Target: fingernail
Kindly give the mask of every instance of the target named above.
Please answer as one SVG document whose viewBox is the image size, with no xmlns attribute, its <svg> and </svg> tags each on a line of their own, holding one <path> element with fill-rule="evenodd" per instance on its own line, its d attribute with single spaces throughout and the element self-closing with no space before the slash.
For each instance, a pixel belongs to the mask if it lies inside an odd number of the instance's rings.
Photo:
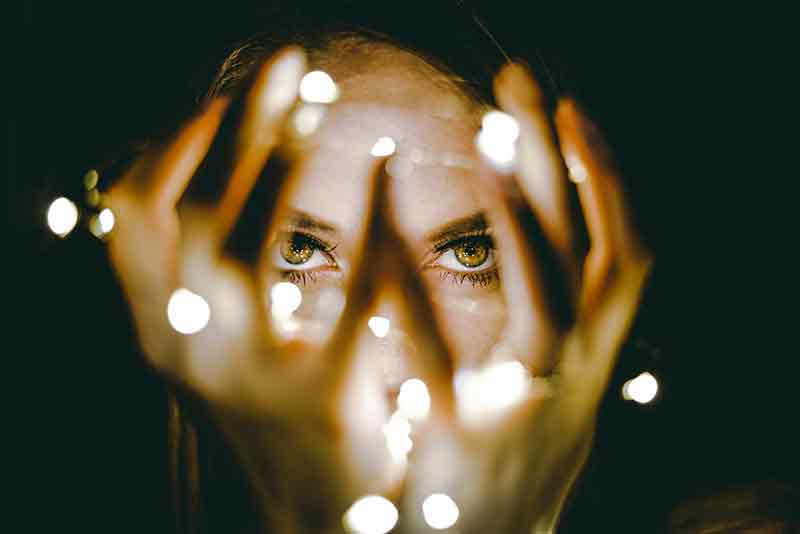
<svg viewBox="0 0 800 534">
<path fill-rule="evenodd" d="M 599 129 L 586 115 L 575 101 L 571 99 L 562 99 L 558 104 L 555 115 L 555 123 L 568 167 L 570 167 L 570 160 L 583 160 L 585 167 L 596 166 L 603 170 L 607 170 L 613 168 L 613 161 L 611 149 L 603 137 Z M 578 178 L 581 173 L 577 173 Z"/>
<path fill-rule="evenodd" d="M 526 67 L 518 63 L 513 63 L 503 67 L 498 77 L 498 83 L 503 90 L 507 91 L 516 104 L 521 105 L 539 105 L 543 99 L 543 94 L 538 84 Z"/>
<path fill-rule="evenodd" d="M 297 97 L 299 84 L 306 67 L 305 53 L 298 47 L 292 47 L 281 52 L 273 61 L 267 72 L 263 108 L 266 113 L 271 114 L 281 113 L 290 107 Z"/>
</svg>

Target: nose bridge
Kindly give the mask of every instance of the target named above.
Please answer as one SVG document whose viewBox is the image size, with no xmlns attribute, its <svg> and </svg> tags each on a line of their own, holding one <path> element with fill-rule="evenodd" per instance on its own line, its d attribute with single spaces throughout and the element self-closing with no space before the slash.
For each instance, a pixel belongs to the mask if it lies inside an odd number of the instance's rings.
<svg viewBox="0 0 800 534">
<path fill-rule="evenodd" d="M 403 381 L 414 376 L 419 365 L 416 342 L 410 324 L 408 307 L 404 302 L 404 296 L 397 283 L 388 283 L 379 289 L 373 299 L 370 311 L 365 318 L 366 323 L 357 346 L 364 356 L 376 363 L 379 368 L 387 389 L 392 390 L 398 388 Z"/>
</svg>

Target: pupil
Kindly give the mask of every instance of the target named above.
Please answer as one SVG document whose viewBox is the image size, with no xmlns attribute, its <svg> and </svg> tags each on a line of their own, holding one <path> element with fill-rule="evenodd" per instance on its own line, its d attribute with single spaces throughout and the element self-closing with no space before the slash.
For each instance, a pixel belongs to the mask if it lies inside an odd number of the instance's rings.
<svg viewBox="0 0 800 534">
<path fill-rule="evenodd" d="M 488 248 L 483 244 L 472 242 L 468 242 L 455 247 L 455 254 L 458 261 L 463 265 L 469 267 L 476 267 L 485 262 L 488 255 Z"/>
<path fill-rule="evenodd" d="M 313 248 L 307 239 L 305 239 L 301 236 L 294 235 L 291 239 L 284 241 L 281 247 L 281 254 L 286 261 L 292 264 L 301 264 L 307 262 L 313 253 Z"/>
</svg>

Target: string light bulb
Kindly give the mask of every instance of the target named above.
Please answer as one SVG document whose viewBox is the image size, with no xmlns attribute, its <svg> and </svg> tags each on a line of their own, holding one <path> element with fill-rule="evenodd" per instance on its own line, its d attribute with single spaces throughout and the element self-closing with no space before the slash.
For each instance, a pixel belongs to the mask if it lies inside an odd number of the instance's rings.
<svg viewBox="0 0 800 534">
<path fill-rule="evenodd" d="M 398 410 L 411 420 L 420 421 L 426 419 L 429 414 L 431 405 L 431 398 L 427 386 L 422 380 L 415 378 L 411 378 L 402 383 L 397 399 Z"/>
<path fill-rule="evenodd" d="M 201 331 L 206 327 L 210 319 L 210 307 L 204 298 L 196 294 L 185 288 L 180 288 L 173 293 L 168 301 L 167 310 L 167 315 L 170 325 L 178 332 L 185 335 L 190 335 Z"/>
<path fill-rule="evenodd" d="M 493 166 L 499 171 L 504 172 L 510 171 L 516 159 L 516 141 L 519 135 L 519 126 L 515 118 L 505 113 L 494 110 L 486 113 L 482 120 L 482 127 L 475 139 L 476 146 L 480 154 Z"/>
<path fill-rule="evenodd" d="M 625 400 L 632 400 L 640 404 L 646 404 L 651 402 L 657 395 L 659 388 L 657 379 L 650 372 L 643 372 L 636 377 L 625 382 L 622 387 L 622 395 Z"/>
<path fill-rule="evenodd" d="M 464 422 L 471 425 L 490 423 L 498 416 L 502 415 L 528 397 L 531 390 L 532 379 L 527 370 L 519 361 L 514 360 L 498 363 L 493 363 L 478 369 L 461 369 L 455 375 L 454 382 L 458 412 Z"/>
<path fill-rule="evenodd" d="M 78 210 L 75 204 L 65 197 L 59 197 L 52 202 L 49 207 L 47 213 L 47 223 L 50 230 L 59 237 L 65 237 L 74 229 L 77 224 L 79 216 Z"/>
<path fill-rule="evenodd" d="M 351 505 L 343 517 L 343 524 L 348 530 L 360 534 L 385 534 L 394 528 L 397 523 L 399 516 L 397 509 L 391 501 L 379 495 L 369 495 L 361 498 Z"/>
<path fill-rule="evenodd" d="M 372 316 L 368 321 L 368 326 L 374 335 L 379 338 L 383 338 L 387 336 L 389 332 L 391 323 L 389 319 L 384 317 L 378 316 Z"/>
<path fill-rule="evenodd" d="M 432 528 L 438 530 L 443 530 L 451 527 L 457 522 L 459 515 L 459 509 L 454 500 L 446 494 L 440 493 L 428 496 L 424 501 L 422 505 L 423 516 L 427 524 Z"/>
<path fill-rule="evenodd" d="M 275 319 L 288 319 L 300 306 L 302 302 L 302 293 L 296 285 L 290 282 L 280 282 L 273 285 L 270 290 L 271 312 Z"/>
<path fill-rule="evenodd" d="M 302 100 L 309 103 L 329 104 L 338 99 L 339 93 L 338 88 L 329 74 L 320 70 L 315 70 L 304 75 L 300 83 L 299 89 L 299 93 Z"/>
<path fill-rule="evenodd" d="M 375 157 L 384 157 L 392 155 L 396 149 L 396 144 L 394 140 L 390 137 L 380 137 L 376 142 L 371 149 L 370 154 Z"/>
</svg>

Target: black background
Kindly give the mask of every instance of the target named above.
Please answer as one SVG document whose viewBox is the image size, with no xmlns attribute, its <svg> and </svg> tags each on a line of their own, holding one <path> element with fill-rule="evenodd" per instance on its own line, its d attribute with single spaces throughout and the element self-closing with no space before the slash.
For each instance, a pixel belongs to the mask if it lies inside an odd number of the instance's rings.
<svg viewBox="0 0 800 534">
<path fill-rule="evenodd" d="M 535 47 L 568 76 L 570 86 L 606 130 L 623 166 L 643 234 L 655 252 L 657 265 L 640 317 L 601 412 L 595 452 L 564 523 L 563 532 L 657 532 L 676 503 L 698 492 L 771 478 L 800 484 L 795 408 L 795 333 L 791 252 L 794 244 L 790 184 L 797 173 L 791 166 L 791 152 L 776 147 L 791 131 L 786 100 L 777 96 L 775 72 L 790 66 L 781 59 L 781 42 L 764 42 L 756 49 L 749 29 L 777 30 L 756 17 L 733 29 L 729 14 L 701 17 L 697 12 L 607 13 L 603 19 L 570 9 L 526 11 L 518 1 L 473 2 L 484 19 L 512 55 L 529 57 Z M 13 241 L 5 262 L 14 268 L 7 290 L 11 300 L 6 382 L 12 423 L 8 422 L 6 440 L 19 446 L 20 493 L 28 504 L 25 531 L 72 527 L 85 531 L 170 531 L 162 387 L 139 362 L 126 313 L 99 246 L 80 233 L 59 241 L 44 230 L 46 204 L 60 194 L 78 195 L 83 172 L 129 137 L 148 133 L 184 113 L 224 47 L 264 27 L 272 2 L 231 2 L 218 4 L 62 3 L 30 0 L 15 7 L 11 19 L 18 22 L 6 48 L 7 172 L 8 225 Z M 654 404 L 640 407 L 620 400 L 619 385 L 646 368 L 658 376 L 663 390 Z M 424 9 L 407 2 L 386 9 Z"/>
</svg>

